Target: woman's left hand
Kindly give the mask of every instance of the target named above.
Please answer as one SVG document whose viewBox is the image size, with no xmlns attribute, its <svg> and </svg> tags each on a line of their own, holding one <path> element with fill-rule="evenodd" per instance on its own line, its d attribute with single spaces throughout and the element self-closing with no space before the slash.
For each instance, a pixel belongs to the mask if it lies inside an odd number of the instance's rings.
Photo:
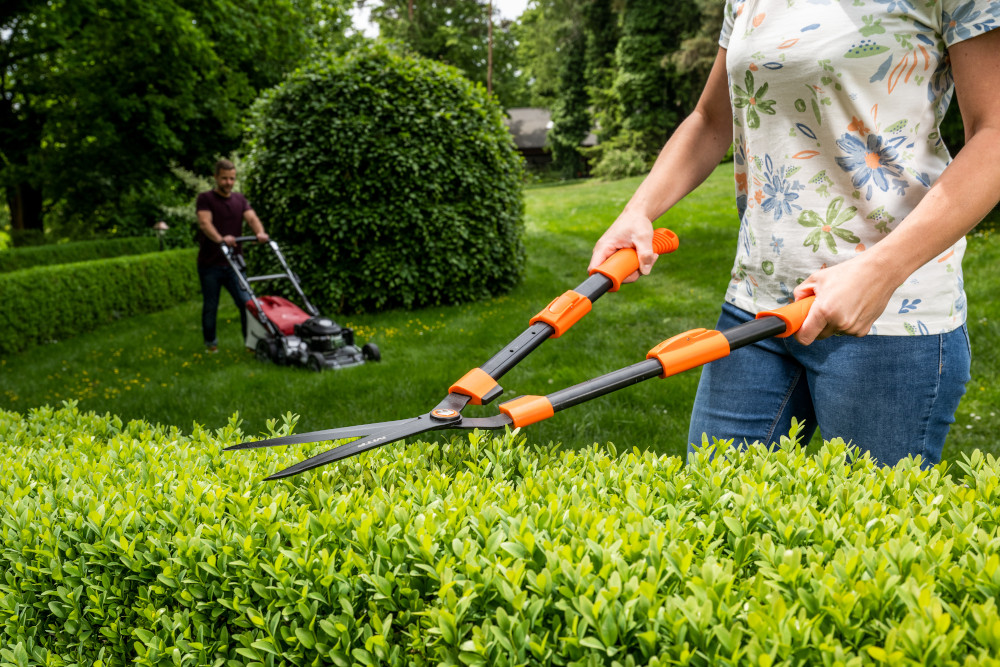
<svg viewBox="0 0 1000 667">
<path fill-rule="evenodd" d="M 805 320 L 795 336 L 800 343 L 807 345 L 834 335 L 865 336 L 883 312 L 898 284 L 891 279 L 892 270 L 873 256 L 860 255 L 845 262 L 813 273 L 793 291 L 796 300 L 812 295 L 816 298 Z"/>
</svg>

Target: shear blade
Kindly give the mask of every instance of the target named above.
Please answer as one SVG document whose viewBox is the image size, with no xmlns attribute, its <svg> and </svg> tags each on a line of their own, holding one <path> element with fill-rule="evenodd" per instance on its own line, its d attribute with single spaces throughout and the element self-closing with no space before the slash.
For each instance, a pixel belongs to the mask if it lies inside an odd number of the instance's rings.
<svg viewBox="0 0 1000 667">
<path fill-rule="evenodd" d="M 379 434 L 385 431 L 413 421 L 413 418 L 384 422 L 310 432 L 254 441 L 248 441 L 227 447 L 222 451 L 230 451 L 308 443 L 359 437 Z"/>
<path fill-rule="evenodd" d="M 265 480 L 275 480 L 291 476 L 330 463 L 421 433 L 436 430 L 456 427 L 456 422 L 437 422 L 426 416 L 421 416 L 414 419 L 404 420 L 403 424 L 397 428 L 384 430 L 379 433 L 374 433 L 353 442 L 342 445 L 300 462 L 270 476 Z"/>
</svg>

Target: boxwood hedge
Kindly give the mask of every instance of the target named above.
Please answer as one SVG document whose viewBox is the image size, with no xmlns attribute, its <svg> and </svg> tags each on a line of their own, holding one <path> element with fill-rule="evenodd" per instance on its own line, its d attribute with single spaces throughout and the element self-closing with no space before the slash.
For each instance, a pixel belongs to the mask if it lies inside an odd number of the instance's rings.
<svg viewBox="0 0 1000 667">
<path fill-rule="evenodd" d="M 158 240 L 154 237 L 128 237 L 47 245 L 8 249 L 0 252 L 0 273 L 15 271 L 37 266 L 70 263 L 129 255 L 150 253 L 158 250 Z"/>
<path fill-rule="evenodd" d="M 372 46 L 338 58 L 320 60 L 290 75 L 280 86 L 264 94 L 254 108 L 249 126 L 245 183 L 247 194 L 273 237 L 281 241 L 312 300 L 326 312 L 371 310 L 467 302 L 505 293 L 520 281 L 524 266 L 522 164 L 498 103 L 452 67 L 418 57 L 401 55 L 387 46 Z"/>
<path fill-rule="evenodd" d="M 2 535 L 0 558 L 0 665 L 356 665 L 850 665 L 871 664 L 996 665 L 1000 647 L 1000 461 L 975 451 L 951 469 L 922 470 L 912 459 L 884 469 L 835 441 L 809 456 L 787 439 L 774 451 L 759 447 L 686 465 L 679 459 L 597 446 L 578 452 L 531 446 L 516 432 L 496 437 L 478 432 L 446 441 L 393 446 L 274 484 L 260 480 L 311 449 L 222 453 L 221 447 L 242 439 L 238 417 L 216 432 L 196 425 L 192 432 L 82 412 L 72 404 L 20 414 L 0 412 Z M 295 418 L 268 425 L 272 433 L 287 433 Z"/>
<path fill-rule="evenodd" d="M 0 354 L 14 353 L 39 343 L 68 338 L 126 316 L 160 310 L 190 299 L 200 292 L 195 259 L 197 249 L 184 249 L 108 259 L 37 267 L 0 275 Z"/>
</svg>

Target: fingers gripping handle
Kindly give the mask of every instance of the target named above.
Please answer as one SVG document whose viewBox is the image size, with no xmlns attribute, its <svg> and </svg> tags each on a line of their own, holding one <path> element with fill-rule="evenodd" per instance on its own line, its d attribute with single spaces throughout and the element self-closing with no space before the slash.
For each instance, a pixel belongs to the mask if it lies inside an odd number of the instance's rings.
<svg viewBox="0 0 1000 667">
<path fill-rule="evenodd" d="M 759 312 L 756 317 L 758 319 L 771 316 L 777 317 L 785 323 L 786 327 L 785 333 L 777 335 L 778 338 L 788 337 L 797 332 L 804 322 L 815 299 L 815 296 L 809 296 L 786 306 L 773 310 Z"/>
<path fill-rule="evenodd" d="M 639 261 L 635 248 L 625 248 L 619 250 L 600 265 L 591 271 L 590 274 L 599 273 L 609 278 L 614 283 L 610 291 L 617 291 L 624 280 L 630 275 L 639 269 Z M 653 238 L 653 250 L 658 254 L 670 253 L 676 250 L 679 244 L 679 240 L 676 234 L 670 230 L 665 228 L 655 230 Z"/>
</svg>

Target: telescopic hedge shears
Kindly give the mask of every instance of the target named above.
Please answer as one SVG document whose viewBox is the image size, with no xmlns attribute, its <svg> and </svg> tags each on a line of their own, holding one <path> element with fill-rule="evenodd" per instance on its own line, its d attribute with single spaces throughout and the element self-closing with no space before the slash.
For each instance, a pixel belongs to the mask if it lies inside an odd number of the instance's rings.
<svg viewBox="0 0 1000 667">
<path fill-rule="evenodd" d="M 453 429 L 479 429 L 490 430 L 526 426 L 551 417 L 557 412 L 654 377 L 668 377 L 726 356 L 733 350 L 773 336 L 788 337 L 799 329 L 814 298 L 809 297 L 777 309 L 758 313 L 757 319 L 722 331 L 699 328 L 671 337 L 650 350 L 643 361 L 544 396 L 522 396 L 498 405 L 499 415 L 478 418 L 463 417 L 461 411 L 468 405 L 486 405 L 503 393 L 498 380 L 549 338 L 558 338 L 591 310 L 592 303 L 608 291 L 617 291 L 624 280 L 639 268 L 637 252 L 631 248 L 619 250 L 591 272 L 589 277 L 574 289 L 559 296 L 529 321 L 529 327 L 483 365 L 470 371 L 450 387 L 448 395 L 429 412 L 412 418 L 316 431 L 242 443 L 228 447 L 225 451 L 359 438 L 300 462 L 270 476 L 267 480 L 284 478 L 425 432 Z M 658 254 L 673 252 L 678 246 L 678 237 L 668 229 L 659 229 L 654 232 L 653 249 Z"/>
</svg>

